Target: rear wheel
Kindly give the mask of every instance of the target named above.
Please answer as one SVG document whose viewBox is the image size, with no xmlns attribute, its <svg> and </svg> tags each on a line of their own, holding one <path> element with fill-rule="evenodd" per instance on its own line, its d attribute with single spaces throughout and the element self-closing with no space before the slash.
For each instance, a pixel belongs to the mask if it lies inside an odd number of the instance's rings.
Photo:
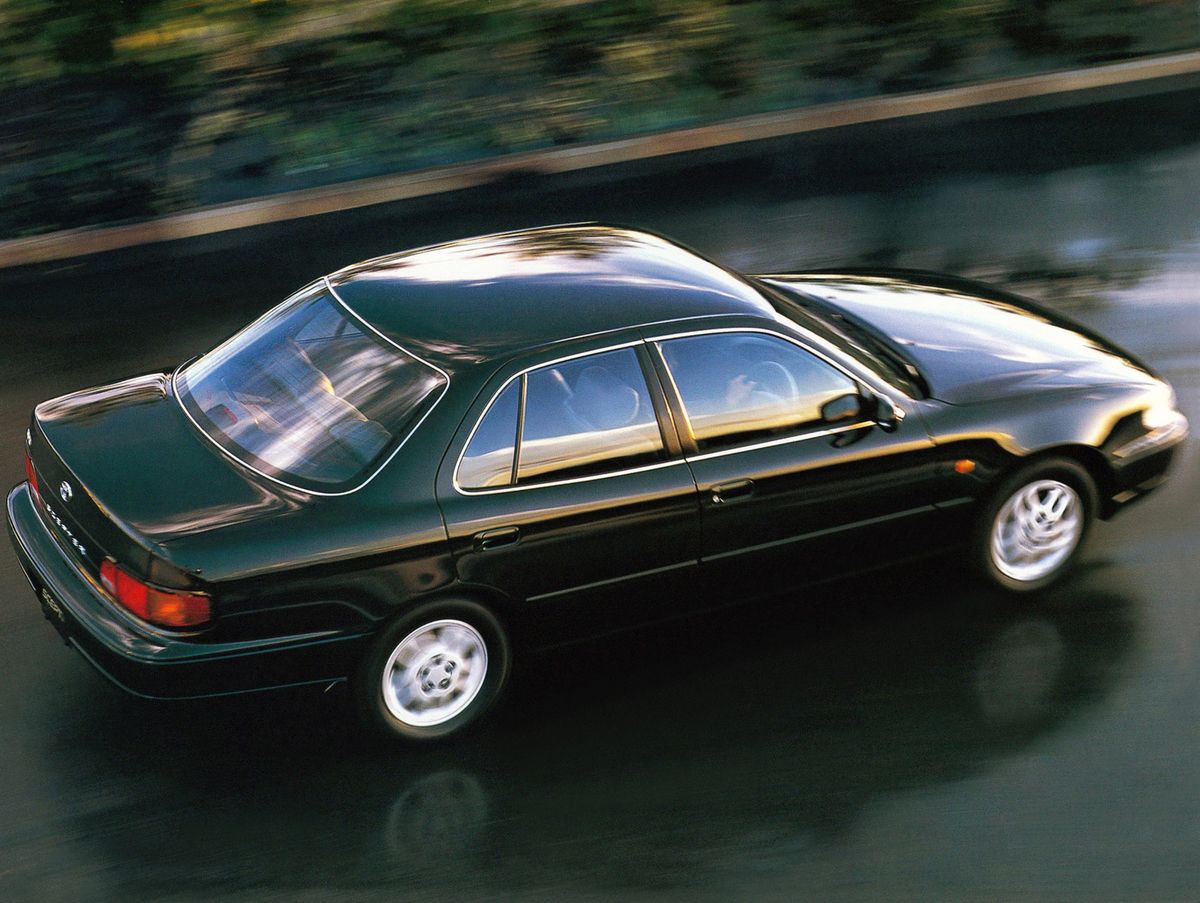
<svg viewBox="0 0 1200 903">
<path fill-rule="evenodd" d="M 356 705 L 367 726 L 387 736 L 430 741 L 457 733 L 476 721 L 496 699 L 505 681 L 509 666 L 509 645 L 500 624 L 484 607 L 467 601 L 446 601 L 427 604 L 397 619 L 381 633 L 362 662 L 353 684 Z"/>
<path fill-rule="evenodd" d="M 1097 493 L 1093 479 L 1081 465 L 1068 459 L 1054 458 L 1035 462 L 1019 470 L 1003 481 L 984 510 L 976 528 L 973 551 L 977 566 L 987 579 L 1005 589 L 1018 592 L 1030 592 L 1046 587 L 1064 575 L 1075 563 L 1095 517 Z"/>
</svg>

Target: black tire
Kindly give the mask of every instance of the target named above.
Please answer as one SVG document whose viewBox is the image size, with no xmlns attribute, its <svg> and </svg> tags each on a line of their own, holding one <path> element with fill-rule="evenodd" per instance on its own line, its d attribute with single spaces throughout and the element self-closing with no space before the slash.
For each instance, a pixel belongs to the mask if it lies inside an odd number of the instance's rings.
<svg viewBox="0 0 1200 903">
<path fill-rule="evenodd" d="M 351 681 L 351 691 L 357 711 L 365 726 L 377 735 L 414 741 L 430 741 L 456 735 L 475 723 L 497 699 L 507 679 L 511 658 L 508 640 L 499 622 L 485 607 L 467 600 L 441 600 L 424 604 L 390 622 L 376 637 Z M 483 671 L 481 683 L 473 690 L 465 689 L 455 698 L 456 685 L 439 697 L 435 688 L 432 696 L 418 697 L 423 690 L 421 673 L 430 667 L 448 681 L 451 676 L 443 663 L 431 664 L 441 654 L 446 663 L 454 664 L 460 676 L 472 670 Z M 393 674 L 392 655 L 415 636 L 418 640 L 406 648 L 411 649 L 420 641 L 432 640 L 429 653 L 421 652 L 411 668 L 399 667 L 399 674 L 412 673 L 411 679 L 393 682 L 391 694 L 385 693 L 384 674 Z M 478 639 L 483 643 L 484 655 L 467 656 L 457 663 L 454 650 L 435 648 L 446 631 L 471 643 Z M 439 717 L 438 713 L 408 711 L 400 694 L 419 705 L 445 700 L 444 708 L 453 714 L 435 723 L 416 723 L 426 717 Z"/>
<path fill-rule="evenodd" d="M 1095 480 L 1082 465 L 1070 459 L 1054 457 L 1037 460 L 1017 469 L 1001 480 L 980 513 L 973 530 L 971 545 L 971 556 L 974 570 L 988 582 L 1009 592 L 1020 593 L 1034 592 L 1048 587 L 1066 575 L 1077 562 L 1094 523 L 1099 501 Z M 1063 484 L 1073 490 L 1078 500 L 1079 514 L 1078 538 L 1070 552 L 1046 573 L 1031 578 L 1021 578 L 1006 571 L 1006 564 L 998 560 L 1000 553 L 993 549 L 993 533 L 998 519 L 1010 500 L 1024 489 L 1042 481 L 1051 481 Z"/>
</svg>

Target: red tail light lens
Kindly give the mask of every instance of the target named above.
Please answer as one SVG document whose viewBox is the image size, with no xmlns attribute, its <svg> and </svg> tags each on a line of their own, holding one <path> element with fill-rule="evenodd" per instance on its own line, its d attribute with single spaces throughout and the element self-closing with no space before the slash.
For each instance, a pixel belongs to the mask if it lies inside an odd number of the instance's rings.
<svg viewBox="0 0 1200 903">
<path fill-rule="evenodd" d="M 40 500 L 40 493 L 38 485 L 36 472 L 32 463 L 28 450 L 25 459 L 25 469 L 26 479 L 35 498 Z"/>
<path fill-rule="evenodd" d="M 207 596 L 193 593 L 173 592 L 157 589 L 142 582 L 118 566 L 113 561 L 106 559 L 101 566 L 101 582 L 112 597 L 124 607 L 139 617 L 157 625 L 176 628 L 197 626 L 209 622 L 212 617 L 211 601 Z"/>
</svg>

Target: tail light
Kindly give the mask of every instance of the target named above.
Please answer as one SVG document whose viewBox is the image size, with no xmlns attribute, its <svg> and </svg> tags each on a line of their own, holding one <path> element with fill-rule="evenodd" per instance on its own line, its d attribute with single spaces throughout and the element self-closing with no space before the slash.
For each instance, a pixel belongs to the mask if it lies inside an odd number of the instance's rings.
<svg viewBox="0 0 1200 903">
<path fill-rule="evenodd" d="M 103 586 L 118 603 L 142 619 L 161 626 L 176 628 L 198 626 L 212 620 L 212 609 L 210 597 L 202 594 L 161 590 L 144 583 L 130 574 L 110 559 L 106 559 L 101 565 L 100 575 Z"/>
<path fill-rule="evenodd" d="M 40 493 L 36 473 L 30 456 L 27 450 L 25 461 L 25 469 L 26 479 L 35 498 L 40 501 Z"/>
</svg>

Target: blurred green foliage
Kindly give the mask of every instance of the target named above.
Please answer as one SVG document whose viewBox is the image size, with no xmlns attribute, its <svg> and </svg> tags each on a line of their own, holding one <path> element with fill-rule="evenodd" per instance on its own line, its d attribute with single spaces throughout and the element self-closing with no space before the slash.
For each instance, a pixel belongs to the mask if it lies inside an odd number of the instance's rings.
<svg viewBox="0 0 1200 903">
<path fill-rule="evenodd" d="M 616 137 L 782 108 L 1131 57 L 1200 44 L 1200 14 L 1189 0 L 469 0 L 0 0 L 0 237 L 149 216 L 202 204 L 529 149 Z"/>
</svg>

